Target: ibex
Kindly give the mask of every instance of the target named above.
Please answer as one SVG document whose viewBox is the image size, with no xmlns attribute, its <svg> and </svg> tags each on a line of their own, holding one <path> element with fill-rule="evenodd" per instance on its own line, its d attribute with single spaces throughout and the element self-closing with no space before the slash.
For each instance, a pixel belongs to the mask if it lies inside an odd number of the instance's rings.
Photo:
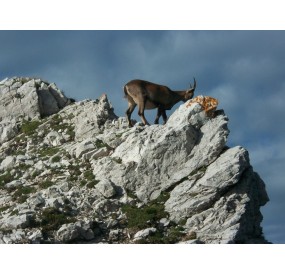
<svg viewBox="0 0 285 275">
<path fill-rule="evenodd" d="M 141 118 L 144 125 L 149 125 L 144 115 L 144 109 L 158 109 L 156 117 L 154 123 L 158 125 L 160 116 L 162 115 L 165 124 L 167 120 L 166 111 L 171 109 L 175 104 L 181 101 L 185 102 L 193 97 L 196 86 L 196 81 L 194 77 L 194 86 L 193 88 L 190 83 L 190 89 L 182 91 L 173 91 L 166 86 L 155 84 L 147 81 L 141 80 L 132 80 L 125 85 L 124 88 L 125 97 L 128 101 L 128 108 L 126 112 L 127 117 L 129 125 L 129 127 L 133 127 L 131 120 L 131 115 L 137 104 L 138 106 L 138 114 Z"/>
</svg>

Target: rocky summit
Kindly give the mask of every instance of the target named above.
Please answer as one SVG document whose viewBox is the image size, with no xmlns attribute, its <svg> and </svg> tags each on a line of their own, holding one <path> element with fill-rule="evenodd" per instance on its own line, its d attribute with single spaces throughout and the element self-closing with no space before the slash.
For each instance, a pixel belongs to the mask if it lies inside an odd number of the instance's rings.
<svg viewBox="0 0 285 275">
<path fill-rule="evenodd" d="M 217 110 L 214 117 L 208 117 L 200 105 L 196 103 L 187 108 L 187 103 L 180 105 L 170 117 L 166 125 L 143 126 L 140 122 L 130 129 L 125 118 L 117 117 L 111 104 L 104 93 L 98 100 L 87 100 L 76 102 L 66 97 L 62 91 L 54 85 L 40 79 L 15 77 L 0 81 L 0 243 L 182 243 L 186 244 L 235 243 L 268 243 L 263 236 L 261 225 L 262 217 L 259 209 L 269 201 L 265 188 L 265 184 L 251 166 L 247 150 L 240 146 L 231 148 L 227 147 L 228 127 L 228 119 L 222 110 Z"/>
</svg>

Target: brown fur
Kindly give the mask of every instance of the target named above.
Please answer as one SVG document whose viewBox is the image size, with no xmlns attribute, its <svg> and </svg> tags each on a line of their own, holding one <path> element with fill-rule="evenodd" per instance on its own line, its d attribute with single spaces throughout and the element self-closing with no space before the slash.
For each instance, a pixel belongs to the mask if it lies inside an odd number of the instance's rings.
<svg viewBox="0 0 285 275">
<path fill-rule="evenodd" d="M 177 102 L 181 101 L 185 102 L 193 97 L 196 86 L 196 82 L 194 77 L 194 87 L 187 90 L 181 91 L 173 91 L 166 86 L 160 85 L 146 81 L 142 80 L 133 80 L 127 83 L 124 87 L 125 98 L 128 100 L 128 108 L 126 112 L 130 128 L 132 126 L 131 119 L 131 115 L 137 104 L 138 106 L 138 114 L 141 118 L 144 125 L 149 125 L 144 115 L 144 109 L 158 109 L 156 118 L 154 123 L 158 124 L 160 116 L 162 116 L 165 124 L 167 120 L 166 110 L 170 110 Z"/>
</svg>

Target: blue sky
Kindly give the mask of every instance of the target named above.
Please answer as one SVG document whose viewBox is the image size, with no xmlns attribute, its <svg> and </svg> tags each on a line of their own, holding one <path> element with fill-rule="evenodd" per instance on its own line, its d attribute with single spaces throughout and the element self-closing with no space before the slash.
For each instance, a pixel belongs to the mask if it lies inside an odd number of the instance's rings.
<svg viewBox="0 0 285 275">
<path fill-rule="evenodd" d="M 285 31 L 280 31 L 0 31 L 0 80 L 6 77 L 21 76 L 40 77 L 50 82 L 54 82 L 70 97 L 80 100 L 88 98 L 95 99 L 106 92 L 118 116 L 123 116 L 128 103 L 123 99 L 122 87 L 128 81 L 134 78 L 139 78 L 166 85 L 175 90 L 186 89 L 195 76 L 197 83 L 196 95 L 203 94 L 218 98 L 220 103 L 219 107 L 224 109 L 229 118 L 230 134 L 228 144 L 231 146 L 240 145 L 248 149 L 252 166 L 265 182 L 270 201 L 262 210 L 264 219 L 262 224 L 265 236 L 272 243 L 285 243 L 285 199 L 284 179 L 285 175 L 285 124 L 283 120 L 285 116 L 285 109 L 283 105 L 285 101 Z M 150 121 L 154 120 L 155 111 L 146 111 L 146 116 Z M 138 118 L 134 111 L 134 118 Z"/>
</svg>

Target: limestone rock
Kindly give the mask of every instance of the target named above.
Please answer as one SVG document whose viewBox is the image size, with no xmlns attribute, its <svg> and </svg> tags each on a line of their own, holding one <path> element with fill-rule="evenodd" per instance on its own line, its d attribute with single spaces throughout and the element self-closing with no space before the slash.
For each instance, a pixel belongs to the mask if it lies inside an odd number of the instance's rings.
<svg viewBox="0 0 285 275">
<path fill-rule="evenodd" d="M 106 179 L 105 180 L 101 180 L 96 186 L 96 188 L 105 198 L 109 198 L 113 197 L 116 193 L 116 190 L 114 185 L 110 180 Z"/>
<path fill-rule="evenodd" d="M 0 81 L 0 243 L 132 243 L 138 241 L 147 242 L 195 244 L 202 243 L 266 243 L 260 224 L 263 219 L 259 209 L 269 200 L 266 192 L 264 183 L 252 168 L 249 159 L 249 153 L 241 146 L 227 147 L 228 127 L 228 118 L 222 110 L 215 111 L 214 117 L 208 117 L 199 104 L 181 104 L 170 117 L 166 125 L 157 125 L 145 126 L 140 123 L 129 129 L 127 119 L 117 117 L 106 95 L 102 95 L 98 100 L 86 100 L 69 105 L 71 101 L 56 86 L 40 79 L 15 77 Z M 21 131 L 21 126 L 24 123 L 32 128 L 27 131 Z M 46 118 L 38 123 L 26 121 L 42 117 Z"/>
<path fill-rule="evenodd" d="M 14 156 L 8 156 L 1 162 L 0 166 L 0 170 L 4 170 L 11 169 L 14 165 L 16 160 Z"/>
<path fill-rule="evenodd" d="M 6 229 L 15 228 L 25 228 L 29 226 L 31 218 L 30 215 L 26 214 L 21 214 L 23 215 L 19 215 L 11 216 L 1 221 L 0 222 L 0 227 L 3 228 L 8 228 Z"/>
<path fill-rule="evenodd" d="M 155 228 L 148 228 L 137 232 L 134 236 L 134 241 L 137 241 L 141 239 L 145 238 L 151 234 L 155 233 L 158 230 Z"/>
<path fill-rule="evenodd" d="M 1 122 L 0 123 L 0 144 L 1 144 L 7 141 L 16 136 L 18 132 L 18 128 L 15 120 L 11 120 L 13 121 Z"/>
<path fill-rule="evenodd" d="M 10 182 L 5 185 L 5 188 L 9 189 L 13 189 L 22 185 L 25 183 L 25 180 L 14 180 Z"/>
<path fill-rule="evenodd" d="M 238 183 L 245 169 L 249 167 L 248 153 L 242 147 L 236 147 L 227 150 L 227 151 L 220 155 L 218 159 L 207 167 L 205 174 L 198 179 L 192 178 L 183 182 L 177 186 L 171 191 L 169 200 L 165 204 L 166 209 L 170 214 L 171 219 L 177 222 L 182 219 L 191 216 L 196 213 L 210 207 L 216 199 L 223 195 L 226 190 Z"/>
<path fill-rule="evenodd" d="M 43 236 L 41 230 L 37 230 L 31 234 L 28 238 L 31 242 L 33 244 L 39 244 L 43 238 Z"/>
<path fill-rule="evenodd" d="M 50 84 L 40 79 L 19 77 L 12 77 L 14 78 L 5 79 L 0 82 L 0 136 L 0 144 L 14 137 L 19 132 L 15 125 L 15 121 L 21 121 L 23 118 L 27 120 L 44 117 L 56 113 L 61 109 L 71 103 L 71 100 L 64 95 L 61 90 L 58 89 L 55 84 L 50 85 Z"/>
<path fill-rule="evenodd" d="M 59 241 L 66 243 L 69 242 L 79 239 L 89 240 L 94 238 L 94 233 L 92 229 L 91 230 L 92 224 L 89 222 L 77 221 L 79 222 L 67 224 L 62 225 L 60 229 L 57 231 L 56 235 Z"/>
</svg>

